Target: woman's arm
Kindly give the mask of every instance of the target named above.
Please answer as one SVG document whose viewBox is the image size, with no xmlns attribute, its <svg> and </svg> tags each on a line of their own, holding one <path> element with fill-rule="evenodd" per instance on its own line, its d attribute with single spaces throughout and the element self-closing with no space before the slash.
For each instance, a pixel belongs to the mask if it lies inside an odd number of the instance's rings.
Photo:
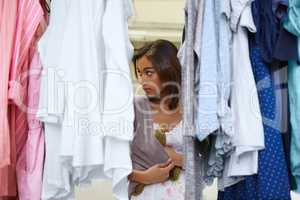
<svg viewBox="0 0 300 200">
<path fill-rule="evenodd" d="M 166 163 L 160 164 L 155 165 L 146 170 L 142 171 L 143 170 L 133 170 L 133 171 L 128 177 L 129 180 L 144 184 L 151 184 L 158 183 L 166 181 L 169 177 L 170 170 L 171 171 L 174 167 L 175 165 L 171 159 L 169 159 Z"/>
<path fill-rule="evenodd" d="M 148 181 L 147 175 L 146 171 L 138 170 L 133 170 L 133 171 L 128 177 L 129 180 L 132 181 L 144 184 L 149 184 Z"/>
<path fill-rule="evenodd" d="M 176 152 L 172 147 L 167 146 L 166 145 L 165 150 L 168 155 L 172 160 L 174 162 L 175 166 L 182 167 L 183 167 L 183 164 L 184 160 L 183 155 Z"/>
</svg>

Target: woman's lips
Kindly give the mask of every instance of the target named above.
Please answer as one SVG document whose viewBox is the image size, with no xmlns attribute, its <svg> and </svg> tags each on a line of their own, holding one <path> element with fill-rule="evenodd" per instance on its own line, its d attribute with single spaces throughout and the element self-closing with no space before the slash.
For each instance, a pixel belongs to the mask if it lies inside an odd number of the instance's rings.
<svg viewBox="0 0 300 200">
<path fill-rule="evenodd" d="M 144 84 L 143 89 L 145 92 L 149 92 L 152 91 L 152 88 L 146 85 L 145 86 Z"/>
<path fill-rule="evenodd" d="M 143 90 L 146 92 L 151 92 L 153 90 L 151 88 L 143 87 Z"/>
</svg>

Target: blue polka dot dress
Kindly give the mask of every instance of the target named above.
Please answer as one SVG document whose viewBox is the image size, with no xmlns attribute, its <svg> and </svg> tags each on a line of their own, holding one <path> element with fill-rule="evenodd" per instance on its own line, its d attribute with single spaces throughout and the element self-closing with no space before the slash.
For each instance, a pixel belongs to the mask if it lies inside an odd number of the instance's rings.
<svg viewBox="0 0 300 200">
<path fill-rule="evenodd" d="M 276 101 L 274 91 L 274 86 L 271 77 L 271 73 L 268 67 L 263 61 L 260 48 L 254 45 L 254 41 L 251 41 L 250 58 L 251 56 L 252 67 L 258 91 L 260 107 L 263 117 L 265 140 L 265 149 L 259 152 L 259 158 L 258 175 L 246 176 L 244 180 L 233 186 L 226 188 L 224 192 L 219 192 L 218 196 L 218 200 L 291 200 L 287 168 L 285 160 L 282 139 L 280 131 L 274 123 L 275 122 L 276 108 Z"/>
</svg>

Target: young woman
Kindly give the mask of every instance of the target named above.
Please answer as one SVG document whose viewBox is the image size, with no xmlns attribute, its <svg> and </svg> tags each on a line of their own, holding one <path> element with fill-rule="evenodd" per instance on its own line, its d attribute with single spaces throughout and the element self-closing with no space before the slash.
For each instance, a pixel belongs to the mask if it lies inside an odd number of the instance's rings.
<svg viewBox="0 0 300 200">
<path fill-rule="evenodd" d="M 161 163 L 157 163 L 144 170 L 140 170 L 134 169 L 128 180 L 145 185 L 138 195 L 130 195 L 132 200 L 184 200 L 184 170 L 182 169 L 183 163 L 183 149 L 182 118 L 180 99 L 181 67 L 177 55 L 177 48 L 171 42 L 164 40 L 157 40 L 137 50 L 134 56 L 133 61 L 137 78 L 145 93 L 143 101 L 144 108 L 136 105 L 136 108 L 140 114 L 146 106 L 151 110 L 151 125 L 154 130 L 161 130 L 164 135 L 166 144 L 162 147 L 169 159 L 165 162 Z M 180 173 L 176 180 L 170 180 L 171 171 L 175 168 L 180 168 Z M 142 115 L 136 118 L 136 124 L 143 124 L 147 119 Z M 148 149 L 151 142 L 145 143 L 144 149 Z M 139 131 L 134 134 L 144 134 Z M 137 104 L 142 100 L 141 99 L 135 102 Z M 150 133 L 154 135 L 155 131 Z"/>
</svg>

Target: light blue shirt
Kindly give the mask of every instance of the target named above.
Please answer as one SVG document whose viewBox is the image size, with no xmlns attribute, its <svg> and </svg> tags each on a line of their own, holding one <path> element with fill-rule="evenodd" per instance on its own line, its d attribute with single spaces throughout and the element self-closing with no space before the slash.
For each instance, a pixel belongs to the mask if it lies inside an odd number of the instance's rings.
<svg viewBox="0 0 300 200">
<path fill-rule="evenodd" d="M 290 105 L 291 135 L 292 133 L 291 140 L 291 166 L 292 174 L 295 178 L 297 186 L 297 192 L 300 193 L 300 134 L 300 82 L 299 84 L 300 76 L 300 66 L 297 61 L 291 60 L 293 61 L 289 61 L 288 72 L 288 86 Z M 299 61 L 300 59 L 300 0 L 290 0 L 290 3 L 288 13 L 288 17 L 283 26 L 290 32 L 297 36 L 298 36 L 298 45 Z"/>
<path fill-rule="evenodd" d="M 199 65 L 199 81 L 200 79 L 199 87 L 199 91 L 196 92 L 198 99 L 197 115 L 196 128 L 196 134 L 199 140 L 202 141 L 207 138 L 210 134 L 219 129 L 220 125 L 217 114 L 218 108 L 218 79 L 217 81 L 218 73 L 218 49 L 217 38 L 216 21 L 214 9 L 214 0 L 207 0 L 205 4 L 203 22 L 201 53 Z"/>
<path fill-rule="evenodd" d="M 232 121 L 231 110 L 229 106 L 229 102 L 231 85 L 231 70 L 232 66 L 231 53 L 231 32 L 229 24 L 230 12 L 230 1 L 228 0 L 221 1 L 217 0 L 208 0 L 205 2 L 203 26 L 200 60 L 198 68 L 199 84 L 199 90 L 197 91 L 198 99 L 196 130 L 196 134 L 199 140 L 201 141 L 205 139 L 211 134 L 215 136 L 212 142 L 212 147 L 209 158 L 206 181 L 210 184 L 215 177 L 221 177 L 223 173 L 224 163 L 224 159 L 228 153 L 232 150 Z"/>
</svg>

